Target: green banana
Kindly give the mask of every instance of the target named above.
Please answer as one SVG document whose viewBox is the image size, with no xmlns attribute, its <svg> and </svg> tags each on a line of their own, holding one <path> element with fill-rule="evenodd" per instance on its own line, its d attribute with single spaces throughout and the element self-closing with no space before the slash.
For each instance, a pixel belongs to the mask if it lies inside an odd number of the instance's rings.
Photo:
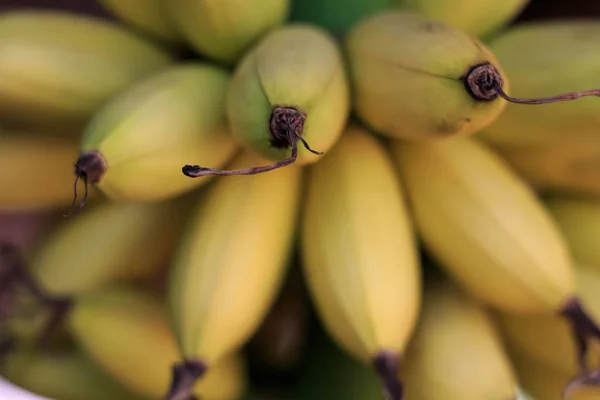
<svg viewBox="0 0 600 400">
<path fill-rule="evenodd" d="M 125 29 L 101 19 L 62 11 L 23 10 L 3 12 L 0 19 L 0 117 L 6 123 L 17 126 L 42 128 L 49 130 L 80 129 L 92 115 L 105 101 L 135 82 L 171 64 L 173 60 L 171 56 L 159 48 L 142 40 Z"/>
<path fill-rule="evenodd" d="M 362 20 L 351 29 L 345 40 L 345 44 L 350 72 L 355 110 L 361 120 L 382 135 L 409 140 L 425 140 L 470 135 L 488 125 L 504 111 L 507 102 L 498 95 L 497 85 L 507 94 L 509 89 L 508 79 L 495 57 L 479 40 L 457 29 L 412 12 L 395 10 L 376 13 Z"/>
<path fill-rule="evenodd" d="M 74 305 L 69 321 L 69 325 L 78 343 L 89 357 L 116 380 L 133 392 L 152 399 L 162 398 L 169 386 L 171 367 L 179 358 L 179 353 L 175 339 L 169 327 L 164 305 L 154 297 L 145 292 L 128 287 L 113 286 L 104 289 L 86 293 Z M 203 380 L 194 386 L 194 394 L 205 400 L 231 400 L 239 398 L 246 388 L 246 366 L 240 355 L 234 354 L 224 359 L 209 370 Z"/>
<path fill-rule="evenodd" d="M 182 40 L 173 22 L 169 16 L 165 15 L 166 9 L 162 3 L 162 0 L 130 0 L 126 1 L 112 0 L 99 0 L 100 4 L 110 13 L 130 25 L 155 37 L 171 43 L 178 42 Z"/>
<path fill-rule="evenodd" d="M 579 199 L 569 198 L 553 197 L 545 199 L 545 204 L 563 233 L 566 239 L 570 249 L 575 259 L 579 262 L 594 268 L 600 272 L 600 251 L 597 245 L 597 240 L 600 234 L 600 201 L 589 199 Z"/>
<path fill-rule="evenodd" d="M 596 21 L 545 21 L 547 22 L 523 23 L 511 28 L 488 44 L 510 78 L 513 95 L 530 97 L 549 96 L 573 90 L 584 90 L 593 87 L 600 87 L 600 78 L 597 73 L 600 63 L 600 24 Z M 558 145 L 582 138 L 588 138 L 592 141 L 598 141 L 597 125 L 600 121 L 600 105 L 597 98 L 583 98 L 578 101 L 546 105 L 542 107 L 522 107 L 510 104 L 502 115 L 493 123 L 477 135 L 491 143 L 508 146 L 541 145 Z"/>
<path fill-rule="evenodd" d="M 405 381 L 407 399 L 432 400 L 471 400 L 494 399 L 515 399 L 517 394 L 517 378 L 503 345 L 501 337 L 492 320 L 483 307 L 459 288 L 445 276 L 439 276 L 425 283 L 422 313 L 414 335 L 405 354 L 402 370 Z"/>
<path fill-rule="evenodd" d="M 334 35 L 343 37 L 358 21 L 374 13 L 391 8 L 395 0 L 346 0 L 341 8 L 339 2 L 335 0 L 303 0 L 301 1 L 292 1 L 291 21 L 296 22 L 303 22 L 315 24 L 324 28 Z"/>
<path fill-rule="evenodd" d="M 236 68 L 227 97 L 227 112 L 234 136 L 246 148 L 269 160 L 278 162 L 270 165 L 243 171 L 225 171 L 190 165 L 184 166 L 184 174 L 193 177 L 214 174 L 224 175 L 243 174 L 262 172 L 293 163 L 304 165 L 316 162 L 320 157 L 319 153 L 327 152 L 340 137 L 347 121 L 350 109 L 349 88 L 340 49 L 330 35 L 325 31 L 312 25 L 292 24 L 270 32 L 247 54 Z M 296 144 L 300 140 L 305 147 Z"/>
<path fill-rule="evenodd" d="M 529 4 L 530 0 L 504 0 L 500 1 L 492 0 L 394 0 L 401 9 L 417 12 L 429 18 L 437 20 L 461 30 L 469 34 L 483 39 L 488 37 L 507 25 Z"/>
<path fill-rule="evenodd" d="M 193 62 L 179 64 L 149 78 L 130 88 L 104 106 L 94 117 L 85 131 L 81 143 L 81 154 L 76 164 L 76 174 L 88 184 L 93 184 L 111 199 L 145 201 L 166 199 L 187 192 L 208 182 L 210 178 L 191 180 L 181 173 L 182 160 L 197 159 L 218 165 L 224 164 L 233 155 L 237 145 L 230 133 L 225 108 L 226 94 L 230 81 L 230 74 L 223 69 L 209 64 Z"/>
<path fill-rule="evenodd" d="M 398 182 L 392 161 L 380 144 L 364 129 L 352 126 L 344 134 L 334 149 L 318 163 L 311 166 L 307 180 L 307 190 L 301 233 L 303 262 L 308 288 L 322 322 L 337 343 L 353 356 L 365 363 L 373 364 L 379 372 L 393 399 L 399 398 L 398 382 L 387 382 L 390 375 L 395 379 L 395 371 L 380 371 L 382 363 L 393 369 L 413 332 L 420 305 L 421 287 L 417 246 L 401 186 Z"/>
<path fill-rule="evenodd" d="M 195 370 L 211 370 L 212 365 L 247 342 L 265 317 L 274 301 L 285 276 L 287 259 L 293 240 L 301 183 L 301 168 L 294 166 L 269 173 L 248 177 L 240 176 L 216 181 L 191 217 L 171 267 L 168 282 L 168 303 L 172 325 L 183 359 L 180 373 L 184 375 Z M 248 152 L 243 152 L 234 161 L 232 166 L 241 167 L 268 162 Z M 190 389 L 174 387 L 171 396 Z M 174 382 L 180 381 L 176 373 Z"/>
<path fill-rule="evenodd" d="M 217 61 L 229 64 L 235 64 L 251 46 L 269 32 L 280 26 L 287 20 L 291 0 L 161 0 L 165 10 L 171 17 L 181 34 L 195 50 Z"/>
<path fill-rule="evenodd" d="M 19 349 L 10 353 L 3 358 L 0 373 L 11 382 L 33 393 L 59 400 L 142 400 L 142 398 L 133 394 L 108 375 L 77 349 L 33 351 L 28 349 Z"/>
</svg>

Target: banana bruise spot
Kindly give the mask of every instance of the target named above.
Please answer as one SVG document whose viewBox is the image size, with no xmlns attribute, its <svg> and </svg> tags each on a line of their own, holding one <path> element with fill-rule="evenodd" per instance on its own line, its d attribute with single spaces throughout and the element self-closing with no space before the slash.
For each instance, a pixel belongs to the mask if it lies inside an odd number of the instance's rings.
<svg viewBox="0 0 600 400">
<path fill-rule="evenodd" d="M 300 141 L 307 150 L 320 156 L 324 153 L 313 150 L 302 136 L 303 132 L 306 115 L 301 112 L 295 107 L 283 106 L 274 106 L 272 112 L 269 123 L 271 136 L 270 143 L 272 147 L 280 149 L 291 148 L 291 155 L 287 158 L 265 166 L 233 170 L 224 170 L 207 168 L 196 165 L 185 165 L 182 169 L 183 174 L 192 178 L 210 175 L 230 176 L 235 175 L 252 175 L 266 172 L 292 164 L 296 161 L 298 153 L 298 147 L 297 142 Z"/>
<path fill-rule="evenodd" d="M 531 105 L 536 105 L 575 100 L 583 97 L 594 96 L 600 96 L 600 89 L 595 89 L 577 92 L 573 92 L 547 97 L 540 98 L 526 99 L 512 97 L 505 93 L 503 89 L 504 81 L 498 70 L 491 63 L 483 63 L 471 67 L 466 74 L 462 77 L 466 90 L 475 100 L 484 102 L 487 101 L 492 101 L 499 97 L 511 103 Z"/>
<path fill-rule="evenodd" d="M 389 351 L 380 351 L 373 359 L 372 363 L 375 370 L 379 376 L 382 382 L 386 396 L 390 400 L 403 400 L 403 388 L 398 376 L 399 374 L 399 358 L 396 353 Z"/>
<path fill-rule="evenodd" d="M 75 211 L 75 213 L 79 213 L 86 203 L 89 191 L 89 185 L 91 185 L 99 182 L 107 171 L 108 165 L 102 154 L 97 151 L 89 151 L 81 154 L 75 164 L 75 177 L 73 189 L 74 191 L 74 196 L 70 211 L 62 217 L 68 217 L 73 214 L 76 201 L 78 196 L 77 193 L 77 186 L 80 179 L 84 182 L 84 189 L 85 187 L 84 197 Z"/>
<path fill-rule="evenodd" d="M 164 400 L 195 400 L 199 399 L 193 394 L 193 388 L 197 380 L 204 376 L 208 368 L 208 366 L 202 361 L 192 359 L 194 360 L 185 360 L 179 364 L 175 364 L 172 368 L 172 375 L 171 386 Z"/>
</svg>

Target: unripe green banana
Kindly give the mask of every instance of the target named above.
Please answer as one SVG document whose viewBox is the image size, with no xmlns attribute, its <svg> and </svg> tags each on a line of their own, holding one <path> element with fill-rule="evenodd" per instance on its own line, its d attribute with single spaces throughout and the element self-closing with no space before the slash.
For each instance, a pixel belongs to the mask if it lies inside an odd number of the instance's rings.
<svg viewBox="0 0 600 400">
<path fill-rule="evenodd" d="M 478 40 L 459 30 L 412 12 L 404 11 L 385 11 L 367 17 L 353 27 L 345 40 L 354 97 L 354 106 L 358 117 L 379 133 L 390 137 L 412 140 L 423 140 L 470 135 L 488 125 L 502 113 L 506 106 L 506 101 L 498 96 L 497 85 L 506 93 L 509 86 L 507 77 L 492 53 Z"/>
<path fill-rule="evenodd" d="M 574 90 L 584 90 L 600 86 L 600 76 L 596 73 L 600 67 L 600 24 L 596 21 L 546 21 L 548 22 L 525 23 L 511 28 L 488 44 L 503 67 L 511 82 L 511 90 L 515 96 L 528 97 L 550 96 L 559 93 Z M 545 145 L 554 144 L 559 145 L 577 138 L 588 138 L 597 142 L 599 137 L 597 127 L 600 122 L 600 103 L 597 98 L 585 98 L 574 102 L 551 104 L 540 107 L 526 107 L 510 104 L 502 115 L 492 124 L 484 129 L 478 136 L 492 143 L 513 146 L 530 144 Z"/>
<path fill-rule="evenodd" d="M 320 157 L 319 153 L 327 152 L 339 138 L 346 124 L 350 109 L 349 88 L 340 49 L 332 37 L 325 31 L 311 25 L 294 24 L 272 31 L 247 54 L 236 68 L 227 97 L 227 112 L 233 134 L 244 147 L 276 163 L 260 169 L 255 168 L 248 171 L 228 171 L 214 170 L 208 165 L 184 167 L 184 174 L 194 177 L 209 174 L 226 175 L 261 172 L 294 163 L 304 165 L 316 162 Z"/>
<path fill-rule="evenodd" d="M 70 326 L 77 341 L 88 356 L 115 379 L 135 393 L 153 399 L 161 398 L 168 389 L 172 365 L 180 358 L 175 339 L 167 323 L 166 311 L 162 303 L 147 293 L 131 288 L 113 286 L 102 290 L 87 293 L 75 303 L 70 319 Z M 245 365 L 242 357 L 234 353 L 211 368 L 203 379 L 194 388 L 194 394 L 205 400 L 233 400 L 239 398 L 246 388 Z"/>
<path fill-rule="evenodd" d="M 159 200 L 176 196 L 208 182 L 210 178 L 194 180 L 185 177 L 181 172 L 182 162 L 191 159 L 201 160 L 207 164 L 222 165 L 232 156 L 237 146 L 229 131 L 225 108 L 226 92 L 230 82 L 230 74 L 223 69 L 204 63 L 179 64 L 149 78 L 129 89 L 112 100 L 97 113 L 84 133 L 81 144 L 81 154 L 76 164 L 76 174 L 88 184 L 94 184 L 111 199 L 148 201 Z"/>
<path fill-rule="evenodd" d="M 376 12 L 392 8 L 395 0 L 346 0 L 341 8 L 339 2 L 335 0 L 303 0 L 299 1 L 292 1 L 291 21 L 298 22 L 305 22 L 314 24 L 323 27 L 333 34 L 339 36 L 343 36 L 360 20 Z"/>
<path fill-rule="evenodd" d="M 310 292 L 321 320 L 336 342 L 355 357 L 378 368 L 381 363 L 397 363 L 414 329 L 420 305 L 421 284 L 416 242 L 401 186 L 398 181 L 392 160 L 375 138 L 363 129 L 352 126 L 346 131 L 334 149 L 318 163 L 312 166 L 308 175 L 306 200 L 302 225 L 302 243 L 303 265 Z M 393 399 L 398 399 L 398 394 L 389 388 Z M 386 372 L 395 376 L 394 370 Z"/>
<path fill-rule="evenodd" d="M 138 80 L 163 68 L 172 63 L 172 57 L 164 51 L 145 41 L 123 28 L 100 19 L 62 11 L 26 10 L 3 12 L 0 19 L 0 118 L 15 125 L 42 127 L 49 130 L 61 130 L 67 127 L 81 127 L 104 102 Z"/>
<path fill-rule="evenodd" d="M 240 176 L 216 181 L 190 218 L 170 272 L 168 287 L 168 303 L 172 324 L 183 358 L 185 375 L 188 366 L 195 366 L 202 371 L 211 369 L 213 364 L 242 346 L 258 328 L 276 297 L 285 275 L 287 260 L 293 242 L 301 182 L 301 169 L 295 165 L 265 174 L 250 177 Z M 233 162 L 233 167 L 245 167 L 267 162 L 248 152 L 243 152 Z"/>
<path fill-rule="evenodd" d="M 0 371 L 2 376 L 19 386 L 33 393 L 54 399 L 62 400 L 142 400 L 142 398 L 133 394 L 109 376 L 77 349 L 41 351 L 34 351 L 26 349 L 19 349 L 8 354 L 2 359 Z"/>
<path fill-rule="evenodd" d="M 180 42 L 181 38 L 171 18 L 166 13 L 166 7 L 164 7 L 162 0 L 130 0 L 126 1 L 114 0 L 99 0 L 100 4 L 109 12 L 128 24 L 143 31 L 168 42 Z"/>
<path fill-rule="evenodd" d="M 161 0 L 165 9 L 170 15 L 182 35 L 195 50 L 215 60 L 230 64 L 237 62 L 242 55 L 258 40 L 273 29 L 283 24 L 288 17 L 291 0 Z"/>
<path fill-rule="evenodd" d="M 479 38 L 485 38 L 509 23 L 523 10 L 530 0 L 504 0 L 500 1 L 494 0 L 395 0 L 396 4 L 402 9 L 416 12 L 454 27 Z"/>
<path fill-rule="evenodd" d="M 593 268 L 600 272 L 600 251 L 597 240 L 600 235 L 600 201 L 596 200 L 552 197 L 545 199 L 545 204 L 557 223 L 564 235 L 571 251 L 574 257 L 578 262 Z"/>
<path fill-rule="evenodd" d="M 423 307 L 415 333 L 407 349 L 402 366 L 402 373 L 405 378 L 407 399 L 432 400 L 456 400 L 517 399 L 517 378 L 503 345 L 501 337 L 491 318 L 479 303 L 470 297 L 447 278 L 442 275 L 425 283 Z"/>
<path fill-rule="evenodd" d="M 548 315 L 522 316 L 505 313 L 497 313 L 496 318 L 504 336 L 511 347 L 549 367 L 561 372 L 567 376 L 572 377 L 577 373 L 577 366 L 574 362 L 577 350 L 572 340 L 571 328 L 560 316 Z M 590 312 L 595 318 L 600 318 L 600 293 L 598 289 L 600 285 L 600 273 L 585 265 L 578 265 L 576 270 L 577 284 L 577 292 L 589 307 Z M 596 357 L 588 357 L 587 363 L 596 367 L 600 366 Z"/>
<path fill-rule="evenodd" d="M 549 213 L 535 195 L 500 158 L 484 145 L 469 138 L 427 143 L 393 143 L 393 151 L 410 199 L 416 224 L 425 246 L 440 262 L 444 268 L 476 297 L 504 311 L 523 314 L 558 311 L 573 293 L 574 281 L 571 259 L 564 239 Z"/>
</svg>

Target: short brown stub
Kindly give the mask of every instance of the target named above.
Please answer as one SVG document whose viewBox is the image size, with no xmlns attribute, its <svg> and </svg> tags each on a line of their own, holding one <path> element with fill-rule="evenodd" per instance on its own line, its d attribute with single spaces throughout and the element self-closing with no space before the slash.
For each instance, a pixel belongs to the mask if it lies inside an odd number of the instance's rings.
<svg viewBox="0 0 600 400">
<path fill-rule="evenodd" d="M 472 67 L 463 78 L 466 90 L 476 101 L 491 101 L 497 98 L 499 94 L 496 88 L 503 86 L 504 82 L 502 77 L 496 68 L 491 63 L 483 63 Z"/>
<path fill-rule="evenodd" d="M 374 368 L 381 380 L 386 394 L 389 400 L 403 400 L 403 388 L 399 378 L 399 356 L 394 352 L 385 350 L 378 353 L 374 358 L 372 362 Z"/>
<path fill-rule="evenodd" d="M 193 360 L 186 360 L 179 364 L 174 365 L 172 369 L 172 377 L 171 386 L 164 400 L 190 400 L 197 399 L 193 393 L 193 388 L 197 380 L 201 378 L 207 372 L 208 367 L 203 361 L 191 359 Z"/>
<path fill-rule="evenodd" d="M 73 212 L 78 213 L 86 203 L 89 191 L 89 185 L 99 183 L 109 167 L 103 155 L 97 151 L 89 151 L 81 154 L 75 164 L 75 179 L 73 188 L 74 192 L 73 201 L 69 213 L 64 215 L 65 217 L 69 217 Z M 76 210 L 74 210 L 76 199 L 77 201 L 77 185 L 80 178 L 84 183 L 84 197 Z"/>
</svg>

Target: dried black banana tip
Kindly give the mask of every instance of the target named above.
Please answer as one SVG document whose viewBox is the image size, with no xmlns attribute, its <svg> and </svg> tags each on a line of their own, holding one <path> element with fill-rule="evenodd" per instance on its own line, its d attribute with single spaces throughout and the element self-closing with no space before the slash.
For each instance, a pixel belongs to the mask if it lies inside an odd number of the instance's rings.
<svg viewBox="0 0 600 400">
<path fill-rule="evenodd" d="M 584 375 L 588 372 L 588 367 L 586 361 L 588 350 L 588 342 L 591 340 L 600 340 L 600 330 L 596 324 L 584 308 L 579 298 L 573 297 L 566 302 L 560 313 L 569 323 L 575 340 L 577 351 L 577 364 L 581 374 Z"/>
<path fill-rule="evenodd" d="M 577 92 L 573 92 L 542 98 L 524 99 L 512 97 L 505 93 L 503 89 L 504 81 L 500 73 L 494 66 L 489 63 L 477 64 L 469 70 L 462 79 L 465 85 L 467 91 L 476 101 L 491 101 L 499 97 L 511 103 L 535 105 L 575 100 L 582 97 L 595 96 L 600 96 L 600 89 L 595 89 Z"/>
<path fill-rule="evenodd" d="M 191 400 L 196 399 L 193 393 L 193 388 L 197 380 L 201 378 L 206 372 L 208 368 L 206 364 L 199 360 L 185 360 L 184 362 L 174 365 L 172 369 L 172 377 L 171 386 L 164 400 Z"/>
<path fill-rule="evenodd" d="M 96 151 L 89 151 L 81 154 L 76 163 L 75 164 L 75 178 L 73 187 L 74 195 L 70 211 L 62 216 L 68 217 L 74 213 L 79 213 L 84 206 L 87 200 L 89 191 L 89 185 L 97 183 L 102 179 L 108 168 L 108 166 L 102 154 Z M 80 179 L 84 182 L 84 197 L 77 208 L 75 210 L 75 205 L 77 198 L 77 185 Z"/>
<path fill-rule="evenodd" d="M 185 165 L 182 169 L 183 174 L 189 177 L 198 177 L 210 175 L 230 176 L 233 175 L 252 175 L 266 172 L 286 166 L 295 162 L 297 158 L 298 152 L 297 142 L 300 141 L 307 150 L 314 154 L 321 155 L 324 153 L 313 150 L 302 136 L 303 132 L 306 115 L 294 107 L 280 106 L 274 106 L 269 124 L 271 136 L 270 143 L 273 148 L 284 149 L 291 148 L 291 155 L 287 158 L 266 166 L 256 167 L 234 170 L 224 170 L 207 168 L 196 165 Z"/>
<path fill-rule="evenodd" d="M 403 400 L 403 388 L 399 378 L 399 358 L 396 353 L 388 351 L 381 351 L 373 360 L 373 366 L 380 377 L 386 393 L 389 400 Z"/>
</svg>

